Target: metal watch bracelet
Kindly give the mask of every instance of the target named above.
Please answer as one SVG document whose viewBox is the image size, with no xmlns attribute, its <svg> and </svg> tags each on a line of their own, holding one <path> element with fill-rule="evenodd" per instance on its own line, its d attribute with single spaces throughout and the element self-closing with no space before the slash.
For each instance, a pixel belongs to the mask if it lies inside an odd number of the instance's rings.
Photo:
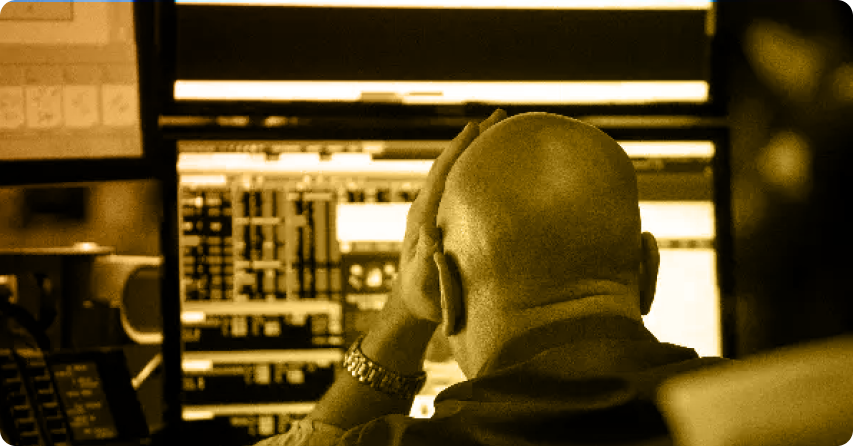
<svg viewBox="0 0 853 446">
<path fill-rule="evenodd" d="M 394 397 L 410 401 L 424 386 L 426 379 L 426 372 L 421 372 L 415 375 L 404 375 L 388 369 L 376 363 L 365 356 L 361 350 L 361 345 L 364 334 L 353 343 L 344 356 L 343 367 L 355 378 L 360 382 L 368 385 L 373 389 Z"/>
</svg>

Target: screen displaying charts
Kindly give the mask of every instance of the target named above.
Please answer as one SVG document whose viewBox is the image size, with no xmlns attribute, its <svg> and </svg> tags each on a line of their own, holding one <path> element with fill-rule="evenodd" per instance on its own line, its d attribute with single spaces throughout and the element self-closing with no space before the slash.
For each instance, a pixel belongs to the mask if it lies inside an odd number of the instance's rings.
<svg viewBox="0 0 853 446">
<path fill-rule="evenodd" d="M 393 155 L 408 152 L 438 154 L 448 141 L 268 140 L 234 141 L 212 140 L 184 140 L 179 142 L 182 302 L 185 419 L 220 419 L 251 438 L 281 433 L 309 411 L 332 382 L 346 347 L 371 326 L 372 321 L 387 299 L 397 272 L 408 210 L 419 193 L 433 160 Z M 712 160 L 717 146 L 713 140 L 617 140 L 631 157 L 637 171 L 643 229 L 656 235 L 662 255 L 655 303 L 643 322 L 660 341 L 692 347 L 702 356 L 719 356 L 722 352 L 721 298 L 717 272 L 716 229 Z M 425 366 L 429 380 L 413 406 L 411 416 L 431 417 L 433 399 L 441 390 L 465 378 L 448 349 L 446 340 L 436 335 L 430 345 Z"/>
</svg>

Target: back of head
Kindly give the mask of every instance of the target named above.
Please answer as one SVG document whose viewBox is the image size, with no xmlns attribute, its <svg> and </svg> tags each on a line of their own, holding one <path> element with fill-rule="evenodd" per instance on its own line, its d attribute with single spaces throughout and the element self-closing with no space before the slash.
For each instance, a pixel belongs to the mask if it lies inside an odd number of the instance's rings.
<svg viewBox="0 0 853 446">
<path fill-rule="evenodd" d="M 636 272 L 640 258 L 640 223 L 636 179 L 632 163 L 622 148 L 610 137 L 595 127 L 567 117 L 544 113 L 527 113 L 504 120 L 480 135 L 459 158 L 448 176 L 438 216 L 438 225 L 443 231 L 444 250 L 456 261 L 469 306 L 486 307 L 500 311 L 521 310 L 598 294 L 609 283 L 627 285 Z"/>
</svg>

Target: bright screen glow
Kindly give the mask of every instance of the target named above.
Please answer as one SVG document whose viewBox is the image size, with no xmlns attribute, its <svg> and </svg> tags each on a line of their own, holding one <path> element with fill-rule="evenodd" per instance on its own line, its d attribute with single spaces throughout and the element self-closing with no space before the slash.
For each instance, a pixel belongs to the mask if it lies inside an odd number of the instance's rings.
<svg viewBox="0 0 853 446">
<path fill-rule="evenodd" d="M 719 306 L 719 293 L 716 275 L 716 255 L 714 249 L 669 249 L 663 248 L 656 295 L 652 310 L 644 319 L 646 326 L 660 341 L 677 344 L 696 349 L 700 356 L 718 356 L 722 354 Z M 712 240 L 715 233 L 714 206 L 712 202 L 640 202 L 640 208 L 643 230 L 651 232 L 660 240 Z M 409 203 L 355 204 L 338 204 L 337 223 L 339 242 L 399 242 L 403 240 Z"/>
<path fill-rule="evenodd" d="M 306 414 L 311 412 L 316 404 L 312 403 L 267 403 L 265 404 L 222 404 L 200 405 L 185 405 L 182 413 L 185 420 L 190 420 L 211 419 L 217 416 L 251 415 L 266 414 Z"/>
<path fill-rule="evenodd" d="M 337 206 L 337 237 L 340 242 L 401 242 L 405 234 L 406 219 L 411 203 L 378 203 L 374 204 L 344 203 Z M 640 202 L 640 210 L 643 230 L 651 232 L 659 239 L 691 239 L 708 240 L 714 237 L 714 210 L 712 202 Z"/>
<path fill-rule="evenodd" d="M 362 142 L 361 150 L 365 153 L 334 153 L 328 161 L 321 160 L 320 153 L 282 153 L 277 162 L 267 161 L 264 155 L 233 153 L 183 153 L 179 155 L 178 169 L 182 174 L 181 183 L 185 185 L 226 185 L 225 175 L 211 175 L 211 171 L 228 172 L 246 172 L 292 174 L 304 174 L 307 170 L 320 175 L 356 175 L 375 174 L 390 178 L 399 175 L 425 177 L 432 165 L 433 160 L 373 160 L 371 153 L 381 153 L 389 146 L 397 146 L 402 143 L 398 141 Z M 631 158 L 704 159 L 710 160 L 715 152 L 714 143 L 709 141 L 618 141 L 620 145 Z M 441 150 L 449 145 L 450 141 L 413 141 L 404 143 L 411 148 L 428 148 L 432 150 Z M 295 145 L 297 151 L 300 145 Z"/>
<path fill-rule="evenodd" d="M 686 158 L 705 158 L 710 160 L 713 156 L 715 152 L 715 147 L 713 142 L 709 141 L 618 141 L 618 143 L 631 158 L 648 158 L 652 157 L 673 159 Z"/>
<path fill-rule="evenodd" d="M 661 260 L 656 294 L 650 314 L 644 317 L 644 325 L 661 341 L 694 348 L 700 356 L 722 356 L 721 338 L 719 290 L 717 285 L 716 268 L 716 253 L 710 249 L 661 249 Z"/>
<path fill-rule="evenodd" d="M 286 81 L 193 81 L 177 80 L 174 87 L 175 100 L 267 101 L 374 102 L 400 102 L 404 104 L 461 104 L 469 102 L 500 104 L 640 104 L 660 102 L 683 102 L 700 103 L 708 100 L 708 83 L 703 81 L 665 82 L 308 82 Z"/>
<path fill-rule="evenodd" d="M 406 219 L 411 203 L 358 204 L 337 204 L 337 237 L 340 242 L 358 242 L 362 241 L 381 242 L 401 242 L 405 236 Z"/>
<path fill-rule="evenodd" d="M 521 9 L 630 9 L 705 10 L 710 9 L 713 0 L 226 0 L 222 1 L 210 0 L 177 0 L 178 4 L 197 5 L 271 6 L 304 7 L 352 7 L 409 8 L 430 8 Z"/>
</svg>

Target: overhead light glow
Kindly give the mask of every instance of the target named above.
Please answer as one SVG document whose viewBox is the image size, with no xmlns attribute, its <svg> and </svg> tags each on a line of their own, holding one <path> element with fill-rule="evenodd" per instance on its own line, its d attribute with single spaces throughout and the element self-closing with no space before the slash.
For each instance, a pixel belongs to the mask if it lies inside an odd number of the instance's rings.
<svg viewBox="0 0 853 446">
<path fill-rule="evenodd" d="M 261 101 L 364 102 L 388 102 L 408 104 L 462 104 L 472 102 L 498 104 L 642 104 L 668 102 L 702 103 L 708 100 L 709 83 L 702 81 L 664 82 L 651 81 L 645 82 L 310 82 L 288 81 L 191 81 L 179 80 L 175 82 L 174 95 L 176 100 Z"/>
<path fill-rule="evenodd" d="M 266 6 L 309 7 L 378 8 L 434 8 L 477 9 L 560 9 L 564 10 L 579 9 L 601 9 L 612 10 L 616 9 L 689 10 L 707 10 L 711 8 L 712 0 L 226 0 L 222 1 L 210 0 L 178 0 L 177 4 L 198 5 Z"/>
<path fill-rule="evenodd" d="M 89 242 L 80 242 L 74 244 L 74 247 L 83 251 L 92 251 L 99 247 L 96 243 Z"/>
</svg>

